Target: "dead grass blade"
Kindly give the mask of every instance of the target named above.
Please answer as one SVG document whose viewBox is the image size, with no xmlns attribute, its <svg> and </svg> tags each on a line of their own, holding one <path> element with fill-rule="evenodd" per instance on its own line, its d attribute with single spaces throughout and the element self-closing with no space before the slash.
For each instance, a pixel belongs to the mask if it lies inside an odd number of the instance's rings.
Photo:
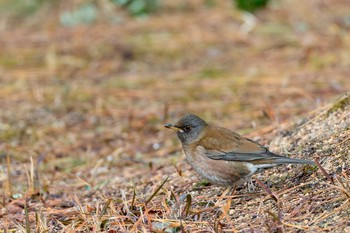
<svg viewBox="0 0 350 233">
<path fill-rule="evenodd" d="M 314 160 L 316 164 L 323 174 L 327 179 L 328 180 L 334 185 L 335 185 L 334 179 L 329 175 L 319 162 L 318 159 L 316 159 Z"/>
<path fill-rule="evenodd" d="M 229 211 L 231 206 L 232 200 L 232 198 L 228 198 L 226 202 L 225 206 L 223 206 L 221 211 L 222 213 L 219 219 L 221 219 L 226 218 L 226 220 L 231 224 L 229 225 L 233 226 L 233 223 L 229 215 Z"/>
<path fill-rule="evenodd" d="M 161 184 L 153 193 L 147 200 L 145 203 L 145 207 L 154 197 L 155 196 L 156 196 L 159 191 L 167 181 L 169 177 L 169 175 Z"/>
<path fill-rule="evenodd" d="M 271 198 L 277 202 L 278 202 L 278 198 L 276 194 L 271 191 L 264 183 L 263 185 L 263 181 L 262 183 L 258 178 L 254 177 L 254 178 L 256 181 L 263 189 L 268 195 L 270 195 Z"/>
<path fill-rule="evenodd" d="M 191 194 L 187 194 L 186 197 L 186 203 L 185 207 L 182 212 L 181 216 L 183 217 L 181 218 L 186 218 L 186 217 L 188 214 L 189 213 L 192 202 L 192 198 Z"/>
<path fill-rule="evenodd" d="M 123 213 L 123 214 L 132 216 L 133 215 L 129 208 L 128 201 L 126 195 L 125 190 L 121 190 L 122 202 L 124 206 Z"/>
<path fill-rule="evenodd" d="M 109 207 L 109 206 L 112 201 L 110 198 L 108 201 L 104 203 L 103 207 L 99 215 L 99 219 L 101 219 L 106 212 Z"/>
<path fill-rule="evenodd" d="M 30 222 L 29 218 L 28 205 L 27 198 L 25 198 L 25 204 L 24 208 L 25 212 L 25 219 L 26 233 L 31 233 Z"/>
<path fill-rule="evenodd" d="M 144 217 L 144 213 L 141 211 L 140 210 L 140 215 L 137 221 L 136 221 L 132 227 L 129 232 L 136 232 L 136 230 L 139 224 L 140 224 Z"/>
<path fill-rule="evenodd" d="M 308 230 L 309 228 L 310 227 L 304 226 L 300 226 L 288 223 L 286 223 L 282 221 L 282 224 L 286 226 L 302 230 Z"/>
<path fill-rule="evenodd" d="M 35 211 L 36 227 L 36 232 L 38 233 L 45 232 L 49 232 L 48 223 L 47 225 L 47 220 L 40 207 L 38 211 Z"/>
<path fill-rule="evenodd" d="M 346 186 L 342 180 L 336 175 L 335 174 L 335 178 L 340 185 L 342 187 L 337 187 L 336 185 L 336 188 L 340 189 L 341 192 L 344 193 L 347 198 L 350 199 L 350 192 L 349 187 L 346 187 Z"/>
<path fill-rule="evenodd" d="M 343 209 L 348 209 L 349 207 L 349 203 L 350 199 L 347 200 L 339 207 L 335 209 L 331 212 L 329 213 L 325 213 L 320 216 L 311 222 L 310 225 L 313 224 L 323 221 L 325 219 L 334 215 L 338 212 L 342 210 Z"/>
<path fill-rule="evenodd" d="M 4 193 L 8 194 L 6 195 L 10 195 L 12 194 L 12 190 L 11 173 L 11 162 L 9 153 L 8 152 L 6 156 L 7 168 L 7 189 L 4 190 Z"/>
<path fill-rule="evenodd" d="M 136 196 L 136 188 L 134 185 L 133 190 L 133 196 L 131 204 L 131 209 L 135 208 L 134 207 Z"/>
</svg>

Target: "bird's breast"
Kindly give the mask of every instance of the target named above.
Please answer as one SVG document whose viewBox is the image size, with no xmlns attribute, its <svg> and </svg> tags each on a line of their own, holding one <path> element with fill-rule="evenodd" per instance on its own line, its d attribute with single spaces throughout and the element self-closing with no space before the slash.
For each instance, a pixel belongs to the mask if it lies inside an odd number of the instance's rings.
<svg viewBox="0 0 350 233">
<path fill-rule="evenodd" d="M 184 150 L 186 155 L 187 160 L 197 173 L 198 173 L 204 178 L 208 180 L 213 183 L 224 186 L 230 186 L 239 185 L 245 182 L 250 179 L 251 175 L 255 173 L 257 169 L 253 164 L 246 163 L 242 162 L 226 161 L 222 160 L 213 160 L 206 156 L 206 149 L 201 146 L 189 147 L 191 146 L 184 146 Z"/>
</svg>

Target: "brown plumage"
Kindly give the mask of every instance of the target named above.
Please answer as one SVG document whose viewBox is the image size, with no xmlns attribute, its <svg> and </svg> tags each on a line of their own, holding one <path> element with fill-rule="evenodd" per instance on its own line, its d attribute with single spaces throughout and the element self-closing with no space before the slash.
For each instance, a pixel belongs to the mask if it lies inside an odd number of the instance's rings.
<svg viewBox="0 0 350 233">
<path fill-rule="evenodd" d="M 230 186 L 239 185 L 249 180 L 252 175 L 262 169 L 273 167 L 282 164 L 314 164 L 314 162 L 309 160 L 294 159 L 272 153 L 265 147 L 256 142 L 242 136 L 228 129 L 208 124 L 203 120 L 197 116 L 192 114 L 187 114 L 180 119 L 176 124 L 166 124 L 165 127 L 175 130 L 181 142 L 186 155 L 186 159 L 199 174 L 213 183 L 224 186 Z"/>
</svg>

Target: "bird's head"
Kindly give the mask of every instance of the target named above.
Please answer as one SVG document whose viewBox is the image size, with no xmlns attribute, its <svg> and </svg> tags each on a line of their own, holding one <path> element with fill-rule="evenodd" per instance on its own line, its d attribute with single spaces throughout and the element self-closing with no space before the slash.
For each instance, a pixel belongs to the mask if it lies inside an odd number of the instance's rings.
<svg viewBox="0 0 350 233">
<path fill-rule="evenodd" d="M 203 120 L 199 117 L 193 114 L 187 114 L 182 117 L 174 124 L 165 124 L 164 127 L 175 130 L 177 133 L 177 135 L 180 140 L 183 144 L 188 145 L 201 139 L 203 130 L 209 125 Z"/>
</svg>

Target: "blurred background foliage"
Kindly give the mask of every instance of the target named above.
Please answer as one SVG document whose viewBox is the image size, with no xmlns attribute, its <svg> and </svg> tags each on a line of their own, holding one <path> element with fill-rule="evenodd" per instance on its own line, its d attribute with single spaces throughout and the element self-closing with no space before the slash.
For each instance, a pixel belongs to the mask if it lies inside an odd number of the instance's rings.
<svg viewBox="0 0 350 233">
<path fill-rule="evenodd" d="M 233 0 L 233 1 L 238 9 L 250 12 L 254 12 L 259 9 L 266 7 L 269 1 L 270 0 Z"/>
<path fill-rule="evenodd" d="M 62 25 L 67 26 L 74 26 L 84 24 L 91 24 L 103 18 L 113 22 L 120 22 L 120 15 L 125 13 L 133 17 L 144 17 L 155 12 L 165 10 L 161 0 L 104 0 L 100 1 L 94 0 L 75 0 L 71 1 L 53 0 L 0 0 L 0 14 L 5 17 L 11 20 L 23 20 L 36 14 L 40 9 L 43 14 L 47 14 L 47 17 L 52 17 L 51 11 L 58 9 L 58 17 Z M 254 12 L 258 9 L 266 7 L 269 0 L 232 0 L 232 9 L 236 8 L 243 11 Z M 216 4 L 216 0 L 202 0 L 204 6 L 211 7 Z M 179 9 L 184 10 L 188 7 L 186 1 L 178 1 L 177 4 Z"/>
<path fill-rule="evenodd" d="M 111 0 L 112 2 L 118 6 L 122 6 L 123 7 L 132 15 L 136 16 L 140 16 L 151 13 L 158 9 L 159 5 L 159 2 L 156 0 Z"/>
<path fill-rule="evenodd" d="M 0 0 L 0 10 L 2 15 L 13 16 L 13 17 L 26 16 L 30 15 L 34 13 L 41 7 L 44 5 L 48 4 L 48 2 L 49 1 L 39 0 Z M 49 2 L 49 4 L 54 4 L 55 0 L 53 0 Z"/>
</svg>

